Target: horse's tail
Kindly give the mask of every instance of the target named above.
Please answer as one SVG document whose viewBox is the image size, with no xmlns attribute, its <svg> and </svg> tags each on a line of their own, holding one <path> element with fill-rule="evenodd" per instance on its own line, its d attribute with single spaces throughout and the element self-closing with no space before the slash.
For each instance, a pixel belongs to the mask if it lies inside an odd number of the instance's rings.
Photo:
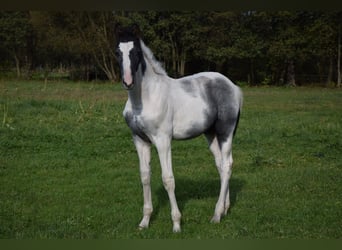
<svg viewBox="0 0 342 250">
<path fill-rule="evenodd" d="M 238 112 L 237 120 L 234 128 L 233 135 L 234 137 L 239 123 L 240 117 L 240 109 Z"/>
<path fill-rule="evenodd" d="M 240 113 L 242 109 L 243 101 L 243 95 L 241 90 L 238 86 L 237 90 L 238 88 L 238 94 L 239 108 L 236 121 L 233 133 L 233 135 L 234 137 L 239 123 L 240 117 Z"/>
</svg>

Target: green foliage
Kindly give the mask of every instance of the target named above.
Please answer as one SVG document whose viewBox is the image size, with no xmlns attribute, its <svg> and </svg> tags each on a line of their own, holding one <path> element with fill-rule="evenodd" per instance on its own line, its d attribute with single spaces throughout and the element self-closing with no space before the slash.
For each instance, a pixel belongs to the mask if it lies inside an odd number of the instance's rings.
<svg viewBox="0 0 342 250">
<path fill-rule="evenodd" d="M 20 77 L 22 73 L 22 64 L 24 64 L 28 70 L 31 65 L 33 57 L 31 49 L 34 42 L 33 31 L 32 27 L 29 22 L 29 17 L 28 12 L 1 11 L 0 14 L 0 53 L 3 53 L 1 62 L 6 64 L 6 61 L 12 61 L 16 68 L 17 77 Z"/>
<path fill-rule="evenodd" d="M 10 50 L 22 46 L 26 46 L 25 41 L 28 34 L 29 27 L 28 26 L 26 13 L 20 12 L 1 12 L 0 21 L 1 21 L 0 25 L 1 29 L 0 32 L 1 46 Z"/>
<path fill-rule="evenodd" d="M 0 54 L 3 58 L 0 65 L 7 70 L 15 65 L 17 76 L 21 76 L 21 70 L 34 71 L 43 69 L 46 81 L 50 72 L 58 68 L 63 68 L 70 73 L 71 78 L 77 76 L 88 81 L 99 76 L 99 72 L 106 78 L 114 82 L 119 80 L 118 67 L 114 56 L 115 40 L 115 26 L 119 23 L 126 25 L 135 23 L 140 26 L 144 40 L 164 66 L 171 76 L 177 77 L 202 71 L 218 71 L 228 76 L 235 81 L 244 81 L 251 85 L 264 84 L 299 85 L 314 82 L 306 76 L 315 76 L 314 81 L 329 84 L 333 82 L 337 83 L 340 70 L 337 66 L 341 59 L 337 56 L 339 28 L 341 21 L 341 12 L 297 11 L 279 11 L 275 12 L 255 11 L 146 11 L 135 11 L 53 12 L 31 11 L 27 12 L 0 12 Z"/>
<path fill-rule="evenodd" d="M 142 215 L 142 189 L 140 183 L 137 155 L 128 129 L 122 116 L 122 110 L 128 94 L 119 85 L 64 82 L 52 83 L 9 81 L 0 81 L 0 237 L 20 239 L 147 239 L 184 239 L 256 239 L 304 238 L 309 239 L 336 239 L 342 237 L 341 168 L 342 141 L 341 132 L 342 92 L 336 89 L 310 88 L 244 88 L 244 106 L 234 143 L 234 168 L 230 184 L 232 206 L 227 217 L 219 224 L 210 224 L 219 190 L 219 177 L 214 165 L 214 161 L 203 137 L 187 141 L 175 141 L 172 146 L 177 199 L 182 213 L 182 233 L 173 235 L 168 197 L 163 187 L 156 149 L 152 151 L 152 190 L 154 209 L 150 229 L 139 231 L 137 227 Z"/>
</svg>

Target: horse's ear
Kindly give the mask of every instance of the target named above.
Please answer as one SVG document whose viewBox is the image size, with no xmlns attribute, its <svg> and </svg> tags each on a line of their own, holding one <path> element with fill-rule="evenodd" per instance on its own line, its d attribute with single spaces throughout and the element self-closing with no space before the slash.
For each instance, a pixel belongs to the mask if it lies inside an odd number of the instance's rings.
<svg viewBox="0 0 342 250">
<path fill-rule="evenodd" d="M 131 28 L 134 35 L 140 38 L 141 38 L 141 32 L 138 24 L 134 23 L 135 24 L 132 24 Z"/>
<path fill-rule="evenodd" d="M 123 29 L 120 23 L 116 23 L 114 30 L 116 38 L 118 39 L 122 34 L 123 33 Z"/>
</svg>

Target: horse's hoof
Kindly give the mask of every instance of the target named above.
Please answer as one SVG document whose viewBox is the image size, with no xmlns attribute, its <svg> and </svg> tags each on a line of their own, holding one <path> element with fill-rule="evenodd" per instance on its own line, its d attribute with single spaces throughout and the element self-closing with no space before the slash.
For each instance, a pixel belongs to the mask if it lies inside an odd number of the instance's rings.
<svg viewBox="0 0 342 250">
<path fill-rule="evenodd" d="M 149 217 L 145 216 L 144 216 L 139 225 L 139 229 L 141 230 L 149 227 Z"/>
<path fill-rule="evenodd" d="M 148 228 L 148 225 L 142 223 L 140 224 L 139 224 L 138 228 L 139 230 L 143 230 Z"/>
<path fill-rule="evenodd" d="M 180 227 L 178 228 L 173 228 L 173 232 L 176 233 L 180 233 L 181 232 L 181 228 Z"/>
<path fill-rule="evenodd" d="M 173 232 L 176 233 L 180 233 L 181 232 L 181 228 L 179 224 L 175 224 L 173 227 Z"/>
<path fill-rule="evenodd" d="M 219 223 L 220 223 L 220 216 L 214 215 L 211 220 L 211 223 L 216 223 L 214 224 Z"/>
<path fill-rule="evenodd" d="M 229 208 L 230 207 L 226 208 L 224 212 L 224 216 L 226 216 L 228 214 Z"/>
</svg>

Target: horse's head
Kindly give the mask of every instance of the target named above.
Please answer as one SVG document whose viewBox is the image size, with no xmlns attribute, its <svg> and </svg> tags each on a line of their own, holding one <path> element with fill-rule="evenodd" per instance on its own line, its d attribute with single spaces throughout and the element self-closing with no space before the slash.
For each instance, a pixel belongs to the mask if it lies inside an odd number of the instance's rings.
<svg viewBox="0 0 342 250">
<path fill-rule="evenodd" d="M 116 28 L 117 40 L 116 57 L 119 63 L 121 72 L 122 82 L 125 88 L 129 89 L 133 88 L 136 80 L 135 78 L 136 74 L 139 69 L 139 66 L 141 66 L 141 70 L 145 71 L 145 63 L 141 47 L 140 40 L 139 31 L 137 26 L 133 26 L 128 28 Z"/>
</svg>

